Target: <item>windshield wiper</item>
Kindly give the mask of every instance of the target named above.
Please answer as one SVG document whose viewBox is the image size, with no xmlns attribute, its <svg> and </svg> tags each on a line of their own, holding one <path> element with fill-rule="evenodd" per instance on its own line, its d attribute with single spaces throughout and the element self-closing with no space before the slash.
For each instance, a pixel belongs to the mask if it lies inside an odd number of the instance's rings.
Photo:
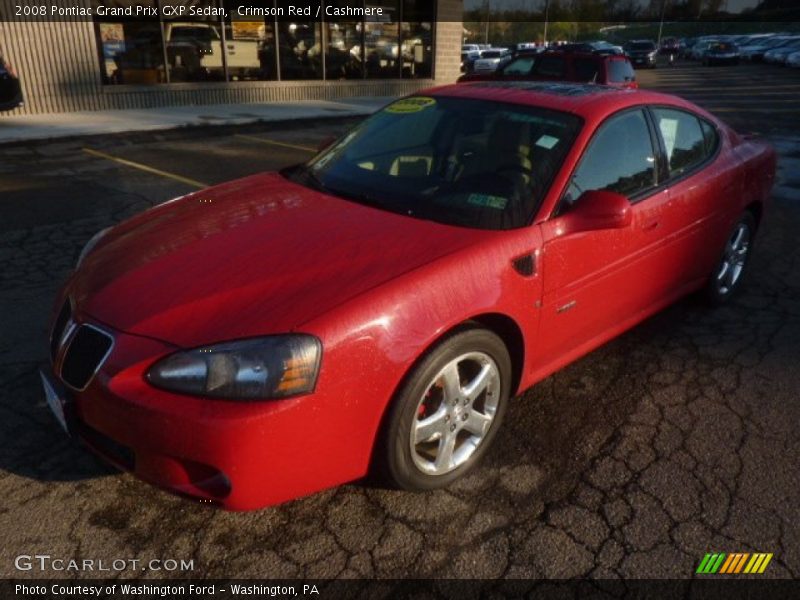
<svg viewBox="0 0 800 600">
<path fill-rule="evenodd" d="M 296 182 L 321 192 L 335 196 L 364 205 L 401 214 L 414 215 L 413 210 L 398 205 L 367 192 L 341 190 L 328 185 L 309 167 L 305 165 L 298 166 L 283 170 L 285 176 Z"/>
</svg>

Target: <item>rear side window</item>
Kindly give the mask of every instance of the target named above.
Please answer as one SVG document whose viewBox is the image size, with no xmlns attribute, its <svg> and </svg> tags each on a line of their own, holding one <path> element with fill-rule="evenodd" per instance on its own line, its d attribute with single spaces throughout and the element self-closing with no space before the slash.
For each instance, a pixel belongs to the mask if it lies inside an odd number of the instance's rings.
<svg viewBox="0 0 800 600">
<path fill-rule="evenodd" d="M 670 175 L 680 175 L 705 161 L 713 151 L 709 152 L 706 135 L 701 125 L 701 120 L 692 114 L 680 110 L 656 108 L 653 112 L 666 149 Z"/>
<path fill-rule="evenodd" d="M 608 74 L 608 82 L 618 83 L 635 81 L 635 73 L 630 63 L 626 60 L 612 60 L 607 62 Z"/>
<path fill-rule="evenodd" d="M 560 56 L 545 56 L 538 60 L 534 69 L 534 73 L 541 76 L 550 77 L 556 77 L 561 78 L 564 74 L 564 58 Z"/>
<path fill-rule="evenodd" d="M 575 75 L 576 80 L 580 82 L 596 82 L 599 76 L 599 62 L 589 58 L 576 58 L 573 63 L 574 67 Z"/>
<path fill-rule="evenodd" d="M 504 75 L 527 75 L 530 73 L 536 58 L 531 56 L 529 57 L 521 57 L 510 62 L 502 71 Z"/>
</svg>

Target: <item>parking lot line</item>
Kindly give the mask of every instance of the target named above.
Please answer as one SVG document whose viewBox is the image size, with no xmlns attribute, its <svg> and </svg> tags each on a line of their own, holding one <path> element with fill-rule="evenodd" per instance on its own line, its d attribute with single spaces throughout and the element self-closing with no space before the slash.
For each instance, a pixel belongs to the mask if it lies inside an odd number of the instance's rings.
<svg viewBox="0 0 800 600">
<path fill-rule="evenodd" d="M 99 151 L 89 148 L 83 148 L 84 152 L 93 156 L 109 160 L 134 168 L 187 184 L 193 187 L 200 188 L 204 188 L 209 187 L 209 184 L 168 172 L 136 162 L 121 158 Z"/>
<path fill-rule="evenodd" d="M 260 142 L 265 144 L 279 146 L 299 150 L 306 152 L 316 153 L 318 149 L 307 146 L 277 141 L 244 134 L 235 134 L 234 137 L 251 141 Z"/>
</svg>

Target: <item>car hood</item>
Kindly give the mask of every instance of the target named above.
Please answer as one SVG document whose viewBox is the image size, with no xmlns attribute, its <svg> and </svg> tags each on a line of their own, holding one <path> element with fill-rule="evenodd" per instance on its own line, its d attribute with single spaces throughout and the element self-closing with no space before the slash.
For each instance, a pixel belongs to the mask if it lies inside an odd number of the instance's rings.
<svg viewBox="0 0 800 600">
<path fill-rule="evenodd" d="M 262 174 L 191 194 L 142 213 L 110 230 L 89 254 L 74 275 L 67 290 L 80 311 L 116 329 L 188 347 L 226 339 L 290 331 L 342 303 L 395 277 L 476 242 L 493 232 L 450 226 L 383 211 L 318 192 L 290 182 L 278 174 Z"/>
</svg>

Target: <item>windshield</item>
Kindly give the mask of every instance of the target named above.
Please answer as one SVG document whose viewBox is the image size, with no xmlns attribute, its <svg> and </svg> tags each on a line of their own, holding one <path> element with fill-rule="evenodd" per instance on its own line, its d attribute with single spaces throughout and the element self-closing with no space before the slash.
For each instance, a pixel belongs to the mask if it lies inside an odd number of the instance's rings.
<svg viewBox="0 0 800 600">
<path fill-rule="evenodd" d="M 504 52 L 498 51 L 484 51 L 482 57 L 485 58 L 498 58 L 502 56 Z"/>
<path fill-rule="evenodd" d="M 650 51 L 655 50 L 655 44 L 652 42 L 631 42 L 628 46 L 629 49 L 635 51 Z"/>
<path fill-rule="evenodd" d="M 360 124 L 338 142 L 303 166 L 284 171 L 284 175 L 297 182 L 341 197 L 390 211 L 449 224 L 484 229 L 507 229 L 525 226 L 529 223 L 580 128 L 581 120 L 577 116 L 540 108 L 461 98 L 413 96 L 393 103 Z"/>
</svg>

